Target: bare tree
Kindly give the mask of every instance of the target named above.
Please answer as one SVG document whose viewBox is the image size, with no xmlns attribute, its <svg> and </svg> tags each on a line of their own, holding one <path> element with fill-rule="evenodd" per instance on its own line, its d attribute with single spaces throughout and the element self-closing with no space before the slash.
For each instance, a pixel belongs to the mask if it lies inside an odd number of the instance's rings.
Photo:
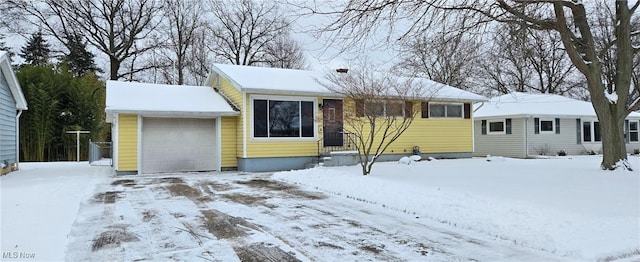
<svg viewBox="0 0 640 262">
<path fill-rule="evenodd" d="M 578 97 L 581 93 L 579 89 L 587 85 L 581 79 L 562 47 L 562 43 L 558 33 L 550 31 L 535 31 L 517 24 L 502 24 L 497 27 L 493 43 L 485 55 L 484 61 L 480 67 L 482 83 L 493 91 L 486 94 L 506 94 L 512 92 L 550 93 Z"/>
<path fill-rule="evenodd" d="M 531 54 L 527 60 L 531 65 L 535 75 L 534 82 L 530 84 L 530 90 L 541 93 L 550 93 L 571 96 L 581 93 L 579 89 L 585 88 L 585 84 L 582 76 L 577 76 L 578 73 L 576 67 L 572 64 L 563 48 L 560 36 L 557 32 L 549 31 L 540 31 L 536 32 L 531 32 L 529 38 Z"/>
<path fill-rule="evenodd" d="M 149 69 L 149 66 L 126 66 L 127 70 L 121 73 L 122 64 L 126 62 L 131 65 L 136 58 L 155 47 L 149 39 L 158 23 L 159 5 L 156 0 L 89 0 L 85 1 L 77 0 L 6 0 L 7 4 L 22 10 L 35 19 L 34 24 L 40 27 L 55 38 L 61 43 L 65 43 L 64 36 L 69 35 L 81 35 L 86 37 L 88 43 L 106 55 L 109 61 L 109 67 L 110 79 L 115 80 L 127 76 L 132 79 L 133 74 Z"/>
<path fill-rule="evenodd" d="M 623 126 L 625 117 L 631 112 L 640 108 L 640 87 L 631 85 L 634 57 L 638 56 L 640 47 L 633 45 L 640 33 L 637 28 L 631 28 L 635 19 L 634 14 L 640 5 L 640 1 L 632 2 L 621 0 L 587 5 L 577 0 L 558 1 L 554 0 L 525 1 L 517 0 L 497 0 L 490 2 L 482 0 L 451 1 L 443 0 L 421 1 L 417 0 L 397 1 L 350 0 L 341 9 L 325 11 L 313 10 L 313 12 L 334 15 L 335 19 L 333 23 L 325 27 L 323 31 L 330 35 L 337 36 L 349 35 L 350 40 L 342 41 L 345 45 L 356 44 L 359 40 L 377 31 L 374 27 L 394 28 L 400 25 L 407 25 L 400 33 L 400 37 L 420 34 L 433 27 L 434 17 L 449 16 L 449 19 L 459 19 L 464 16 L 468 19 L 476 19 L 477 26 L 494 21 L 508 23 L 519 23 L 532 29 L 555 31 L 560 35 L 564 50 L 578 71 L 585 76 L 592 104 L 600 122 L 602 131 L 603 157 L 601 168 L 612 170 L 620 166 L 631 169 L 626 153 Z M 598 44 L 598 29 L 603 26 L 608 27 L 613 34 L 613 38 L 602 45 Z M 594 23 L 592 13 L 606 12 L 605 7 L 611 10 L 610 16 L 605 16 L 607 23 Z M 602 55 L 605 51 L 611 53 L 610 61 L 616 70 L 606 70 Z M 615 72 L 610 78 L 605 78 L 605 72 Z M 395 40 L 395 35 L 390 34 L 389 40 Z M 464 28 L 452 28 L 451 30 L 464 30 Z M 334 39 L 346 39 L 338 37 Z"/>
<path fill-rule="evenodd" d="M 275 41 L 282 35 L 288 33 L 289 29 L 289 22 L 282 18 L 283 16 L 275 2 L 247 0 L 229 1 L 212 0 L 210 3 L 210 9 L 214 19 L 214 28 L 212 40 L 216 47 L 214 51 L 216 55 L 233 64 L 240 65 L 249 65 L 264 64 L 268 62 L 269 57 L 267 53 L 267 48 L 269 44 Z"/>
<path fill-rule="evenodd" d="M 307 69 L 308 67 L 301 45 L 287 33 L 278 37 L 267 45 L 266 50 L 266 63 L 271 67 L 277 68 L 300 69 Z"/>
<path fill-rule="evenodd" d="M 595 23 L 589 20 L 587 9 L 581 2 L 566 1 L 548 2 L 539 3 L 552 8 L 553 13 L 542 16 L 534 16 L 525 9 L 531 6 L 527 3 L 518 3 L 499 0 L 499 7 L 507 13 L 506 17 L 526 21 L 533 28 L 557 31 L 560 35 L 565 49 L 572 62 L 586 78 L 591 100 L 599 120 L 602 132 L 603 158 L 601 165 L 603 169 L 614 169 L 621 164 L 630 171 L 631 167 L 627 160 L 624 138 L 624 119 L 631 112 L 640 108 L 640 87 L 631 88 L 631 83 L 633 68 L 633 56 L 637 56 L 640 51 L 640 47 L 633 47 L 631 39 L 640 35 L 640 31 L 632 31 L 632 15 L 640 4 L 640 0 L 632 6 L 626 1 L 615 1 L 612 14 L 606 18 L 609 23 L 604 25 Z M 597 33 L 602 28 L 613 28 L 613 38 L 604 45 L 598 45 L 599 39 Z M 604 7 L 610 8 L 605 4 L 595 5 L 596 11 L 603 11 Z M 608 61 L 602 59 L 601 53 L 611 53 Z M 615 70 L 607 69 L 607 64 L 615 64 Z M 606 72 L 616 72 L 607 76 Z"/>
<path fill-rule="evenodd" d="M 420 81 L 416 81 L 412 78 L 400 78 L 389 73 L 380 71 L 366 65 L 346 73 L 327 73 L 324 81 L 318 81 L 329 90 L 346 98 L 346 105 L 352 109 L 345 109 L 343 119 L 347 131 L 353 134 L 363 175 L 370 174 L 373 165 L 389 146 L 401 136 L 410 126 L 419 110 L 419 101 L 426 100 L 425 93 Z"/>
<path fill-rule="evenodd" d="M 168 40 L 166 43 L 158 43 L 162 48 L 153 51 L 162 57 L 157 60 L 164 79 L 166 83 L 182 85 L 186 82 L 185 76 L 188 74 L 189 65 L 194 62 L 189 55 L 192 48 L 203 48 L 202 46 L 194 45 L 198 33 L 205 25 L 203 7 L 200 1 L 163 0 L 163 10 L 165 19 L 158 29 L 163 34 L 167 36 Z"/>
<path fill-rule="evenodd" d="M 512 25 L 508 24 L 499 27 L 492 44 L 485 55 L 485 59 L 480 68 L 484 84 L 490 89 L 494 90 L 500 94 L 506 94 L 512 92 L 527 92 L 529 88 L 529 82 L 534 76 L 528 58 L 531 54 L 525 31 L 519 30 L 517 25 Z"/>
<path fill-rule="evenodd" d="M 402 54 L 401 61 L 396 65 L 394 69 L 404 75 L 412 75 L 429 78 L 434 81 L 463 89 L 470 90 L 475 88 L 473 77 L 475 73 L 480 53 L 480 44 L 479 39 L 473 35 L 460 32 L 451 32 L 446 30 L 453 21 L 442 21 L 441 27 L 443 31 L 440 31 L 407 40 L 402 42 L 400 53 Z"/>
<path fill-rule="evenodd" d="M 187 68 L 191 75 L 195 84 L 203 84 L 208 76 L 210 67 L 215 60 L 208 36 L 212 29 L 207 25 L 203 26 L 194 34 L 193 48 L 191 48 L 187 54 L 188 60 L 192 62 L 187 63 Z"/>
</svg>

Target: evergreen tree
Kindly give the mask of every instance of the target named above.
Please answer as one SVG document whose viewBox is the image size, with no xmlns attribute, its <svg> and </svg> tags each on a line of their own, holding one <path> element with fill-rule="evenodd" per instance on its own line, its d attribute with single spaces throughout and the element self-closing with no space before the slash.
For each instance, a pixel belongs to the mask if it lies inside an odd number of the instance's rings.
<svg viewBox="0 0 640 262">
<path fill-rule="evenodd" d="M 81 76 L 88 72 L 103 72 L 95 65 L 94 58 L 94 54 L 93 54 L 87 50 L 86 42 L 84 42 L 81 36 L 77 34 L 73 34 L 65 36 L 66 42 L 66 46 L 69 50 L 69 53 L 64 56 L 63 59 L 68 65 L 70 71 L 76 75 Z"/>
<path fill-rule="evenodd" d="M 29 110 L 24 111 L 20 119 L 20 147 L 21 159 L 25 161 L 45 161 L 74 160 L 76 156 L 75 136 L 67 134 L 66 131 L 75 130 L 89 130 L 91 134 L 81 137 L 83 146 L 87 144 L 89 138 L 96 140 L 102 140 L 104 128 L 104 114 L 105 84 L 90 71 L 81 76 L 75 76 L 64 63 L 57 67 L 50 65 L 26 65 L 15 71 L 26 98 L 29 103 Z M 87 147 L 81 146 L 81 159 L 86 159 Z"/>
<path fill-rule="evenodd" d="M 43 37 L 41 32 L 36 32 L 38 33 L 33 34 L 25 46 L 21 48 L 20 56 L 24 58 L 26 63 L 32 65 L 41 65 L 48 64 L 50 56 L 50 46 L 47 42 Z"/>
</svg>

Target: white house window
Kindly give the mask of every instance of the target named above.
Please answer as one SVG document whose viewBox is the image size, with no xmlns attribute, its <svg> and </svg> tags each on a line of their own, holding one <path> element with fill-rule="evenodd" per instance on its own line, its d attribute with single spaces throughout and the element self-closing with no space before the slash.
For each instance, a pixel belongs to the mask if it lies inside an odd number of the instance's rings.
<svg viewBox="0 0 640 262">
<path fill-rule="evenodd" d="M 601 140 L 601 135 L 599 123 L 598 121 L 583 121 L 583 141 L 586 142 L 600 142 Z"/>
<path fill-rule="evenodd" d="M 405 103 L 401 101 L 383 100 L 379 100 L 377 101 L 366 101 L 365 106 L 365 110 L 367 115 L 374 116 L 382 116 L 403 117 L 404 115 L 404 109 Z"/>
<path fill-rule="evenodd" d="M 253 136 L 257 138 L 278 137 L 296 138 L 314 137 L 314 102 L 310 101 L 287 99 L 253 99 Z"/>
<path fill-rule="evenodd" d="M 555 131 L 554 124 L 555 126 L 555 120 L 553 119 L 541 119 L 540 122 L 540 133 L 554 133 Z"/>
<path fill-rule="evenodd" d="M 630 121 L 629 124 L 629 138 L 630 142 L 639 142 L 639 126 L 638 121 Z"/>
<path fill-rule="evenodd" d="M 463 118 L 463 104 L 445 104 L 429 103 L 429 116 L 436 118 Z"/>
<path fill-rule="evenodd" d="M 503 121 L 489 121 L 489 134 L 505 134 L 505 122 Z"/>
</svg>

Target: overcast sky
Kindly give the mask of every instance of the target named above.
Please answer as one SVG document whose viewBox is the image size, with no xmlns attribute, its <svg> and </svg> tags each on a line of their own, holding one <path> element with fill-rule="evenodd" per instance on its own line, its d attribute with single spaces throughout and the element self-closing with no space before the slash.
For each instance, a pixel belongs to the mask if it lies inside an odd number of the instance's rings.
<svg viewBox="0 0 640 262">
<path fill-rule="evenodd" d="M 398 53 L 389 48 L 380 46 L 381 39 L 372 39 L 365 43 L 365 47 L 352 48 L 347 52 L 339 54 L 338 52 L 342 47 L 339 43 L 331 42 L 326 35 L 320 38 L 316 37 L 314 33 L 319 28 L 332 21 L 330 17 L 321 15 L 305 15 L 305 11 L 291 5 L 281 4 L 283 10 L 287 10 L 284 13 L 288 15 L 287 19 L 294 21 L 293 28 L 293 37 L 301 43 L 306 55 L 307 61 L 313 70 L 322 70 L 327 68 L 348 67 L 359 59 L 366 59 L 377 64 L 384 66 L 391 66 Z M 18 54 L 21 47 L 26 43 L 26 38 L 20 35 L 4 32 L 6 37 L 6 45 L 12 48 L 14 53 Z M 96 56 L 96 63 L 106 63 L 106 58 L 102 58 L 103 55 L 95 50 L 91 50 Z M 337 2 L 319 1 L 318 4 L 334 4 Z M 18 55 L 13 58 L 16 62 L 21 62 L 21 58 Z M 50 39 L 49 43 L 56 43 Z M 320 7 L 328 7 L 326 5 Z"/>
</svg>

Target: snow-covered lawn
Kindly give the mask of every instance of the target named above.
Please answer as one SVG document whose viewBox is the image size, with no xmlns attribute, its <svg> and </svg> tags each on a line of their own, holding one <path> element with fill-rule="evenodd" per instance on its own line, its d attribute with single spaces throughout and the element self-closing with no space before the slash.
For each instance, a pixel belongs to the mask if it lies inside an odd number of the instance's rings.
<svg viewBox="0 0 640 262">
<path fill-rule="evenodd" d="M 515 245 L 539 250 L 574 260 L 615 259 L 640 260 L 640 171 L 640 157 L 630 155 L 630 161 L 637 171 L 603 171 L 598 168 L 601 156 L 572 156 L 546 159 L 515 159 L 492 157 L 488 161 L 484 158 L 424 161 L 406 165 L 388 162 L 375 164 L 371 176 L 361 176 L 360 166 L 344 167 L 322 167 L 305 170 L 275 173 L 274 178 L 303 185 L 309 188 L 351 199 L 362 201 L 364 205 L 375 205 L 406 213 L 461 229 L 474 231 Z"/>
<path fill-rule="evenodd" d="M 56 163 L 22 163 L 19 170 L 0 177 L 0 235 L 2 259 L 12 259 L 34 261 L 57 261 L 64 260 L 67 241 L 67 237 L 76 218 L 81 201 L 91 196 L 97 184 L 106 183 L 111 180 L 109 167 L 92 167 L 86 162 L 58 162 Z"/>
<path fill-rule="evenodd" d="M 390 162 L 376 164 L 370 176 L 361 176 L 359 167 L 324 167 L 272 174 L 239 174 L 231 172 L 192 173 L 112 177 L 109 167 L 91 166 L 87 163 L 23 163 L 19 171 L 0 177 L 1 217 L 1 250 L 5 260 L 59 260 L 79 261 L 98 260 L 203 260 L 236 261 L 248 259 L 295 260 L 307 261 L 368 260 L 448 261 L 453 260 L 510 261 L 547 261 L 640 260 L 640 181 L 638 172 L 598 170 L 599 156 L 573 156 L 561 158 L 526 160 L 502 158 L 423 161 L 407 165 Z M 630 156 L 631 163 L 640 170 L 640 157 Z M 297 183 L 298 187 L 277 181 Z"/>
</svg>

